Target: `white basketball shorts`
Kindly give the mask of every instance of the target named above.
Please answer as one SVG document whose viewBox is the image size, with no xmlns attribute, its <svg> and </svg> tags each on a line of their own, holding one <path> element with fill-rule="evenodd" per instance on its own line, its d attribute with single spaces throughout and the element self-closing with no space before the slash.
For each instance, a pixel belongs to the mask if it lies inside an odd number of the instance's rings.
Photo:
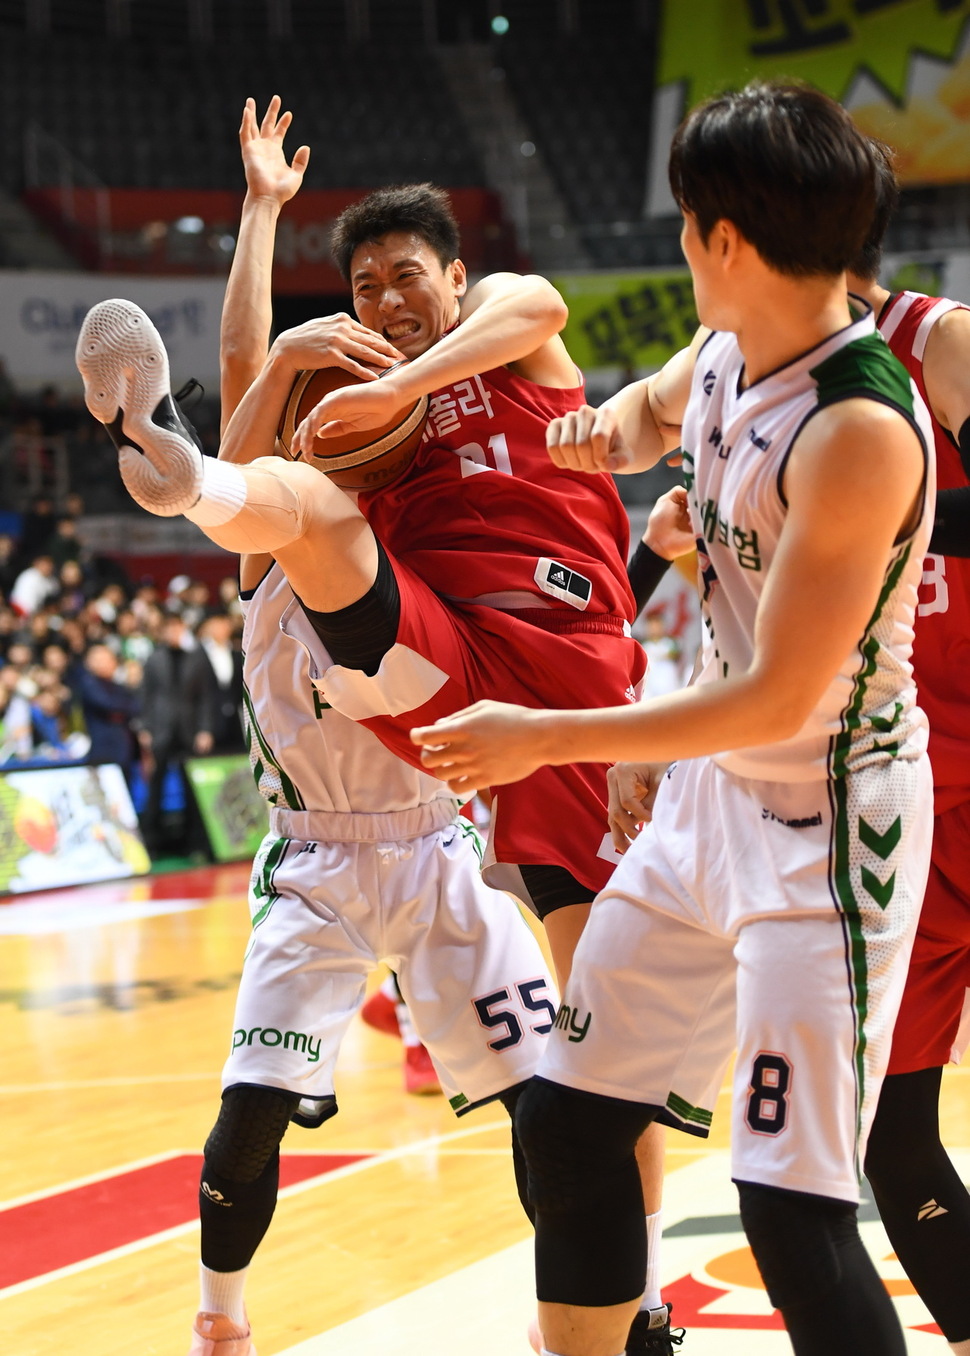
<svg viewBox="0 0 970 1356">
<path fill-rule="evenodd" d="M 333 1096 L 334 1067 L 342 1037 L 364 998 L 367 975 L 383 960 L 394 970 L 418 1035 L 431 1054 L 444 1091 L 459 1116 L 533 1075 L 555 1015 L 556 991 L 536 939 L 511 896 L 486 887 L 480 877 L 481 841 L 473 825 L 455 816 L 447 801 L 419 809 L 381 816 L 273 810 L 270 831 L 256 856 L 249 890 L 253 927 L 237 999 L 231 1052 L 223 1071 L 223 1087 L 250 1082 L 300 1093 L 302 1110 Z"/>
<path fill-rule="evenodd" d="M 732 1167 L 736 1179 L 857 1202 L 862 1155 L 886 1063 L 928 869 L 933 807 L 930 767 L 926 759 L 863 769 L 840 781 L 793 784 L 741 780 L 706 758 L 672 766 L 657 797 L 654 816 L 594 903 L 539 1075 L 572 1088 L 659 1106 L 661 1122 L 705 1136 L 731 1050 L 738 1046 L 733 1092 Z"/>
</svg>

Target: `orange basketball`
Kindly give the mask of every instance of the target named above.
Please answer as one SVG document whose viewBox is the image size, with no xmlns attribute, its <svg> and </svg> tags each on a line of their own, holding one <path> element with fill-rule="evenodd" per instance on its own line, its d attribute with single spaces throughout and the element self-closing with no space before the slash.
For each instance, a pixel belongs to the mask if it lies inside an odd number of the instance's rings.
<svg viewBox="0 0 970 1356">
<path fill-rule="evenodd" d="M 426 395 L 399 411 L 385 425 L 366 432 L 316 439 L 313 455 L 296 455 L 321 470 L 340 487 L 357 491 L 379 489 L 397 479 L 410 465 L 420 444 L 426 423 L 429 401 Z M 339 367 L 298 371 L 282 415 L 277 433 L 276 450 L 281 455 L 294 460 L 291 448 L 295 430 L 312 409 L 330 392 L 344 386 L 360 384 L 361 378 Z M 400 363 L 380 375 L 395 371 Z"/>
</svg>

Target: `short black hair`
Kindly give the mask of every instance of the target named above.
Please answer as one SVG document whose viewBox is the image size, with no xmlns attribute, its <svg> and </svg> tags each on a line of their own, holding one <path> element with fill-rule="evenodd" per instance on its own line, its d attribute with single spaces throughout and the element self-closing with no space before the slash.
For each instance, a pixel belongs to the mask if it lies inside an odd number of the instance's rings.
<svg viewBox="0 0 970 1356">
<path fill-rule="evenodd" d="M 705 244 L 717 220 L 729 219 L 769 266 L 790 277 L 837 276 L 855 259 L 869 231 L 876 203 L 874 155 L 868 140 L 837 102 L 807 85 L 756 81 L 742 90 L 716 96 L 692 111 L 677 130 L 672 144 L 669 166 L 671 190 L 681 209 L 693 215 Z"/>
<path fill-rule="evenodd" d="M 869 138 L 874 157 L 876 170 L 876 206 L 868 234 L 859 253 L 849 266 L 849 271 L 865 281 L 872 282 L 877 280 L 882 262 L 883 242 L 888 225 L 898 206 L 900 194 L 892 148 L 875 138 Z"/>
<path fill-rule="evenodd" d="M 447 193 L 430 182 L 387 187 L 376 190 L 343 211 L 333 225 L 330 243 L 333 260 L 345 281 L 349 281 L 352 256 L 360 245 L 378 240 L 392 233 L 410 233 L 418 236 L 433 249 L 443 269 L 459 256 L 460 248 L 459 228 Z"/>
</svg>

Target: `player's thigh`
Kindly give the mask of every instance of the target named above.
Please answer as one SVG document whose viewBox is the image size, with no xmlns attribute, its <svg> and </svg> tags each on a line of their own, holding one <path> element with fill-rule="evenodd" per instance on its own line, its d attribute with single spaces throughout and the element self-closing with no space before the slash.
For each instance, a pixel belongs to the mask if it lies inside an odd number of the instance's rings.
<svg viewBox="0 0 970 1356">
<path fill-rule="evenodd" d="M 860 960 L 843 918 L 834 915 L 762 919 L 743 927 L 737 944 L 738 1047 L 734 1075 L 732 1160 L 735 1179 L 852 1201 L 858 1200 L 861 1120 L 878 1097 L 881 1072 L 872 1070 L 866 1055 L 866 1025 L 871 1021 L 878 1027 L 884 1020 L 885 993 L 867 993 L 858 973 L 851 984 L 847 977 Z"/>
<path fill-rule="evenodd" d="M 533 1075 L 556 1015 L 557 993 L 537 940 L 513 898 L 486 886 L 480 877 L 480 847 L 474 827 L 462 821 L 415 843 L 413 895 L 401 910 L 395 909 L 392 962 L 417 1032 L 431 1052 L 449 1094 L 460 1099 L 455 1109 L 479 1102 Z"/>
<path fill-rule="evenodd" d="M 254 925 L 246 953 L 236 1002 L 231 1048 L 223 1073 L 223 1086 L 243 1082 L 283 1087 L 308 1095 L 332 1092 L 333 1069 L 342 1037 L 363 1000 L 367 973 L 377 965 L 366 927 L 369 907 L 361 881 L 367 850 L 363 845 L 318 843 L 315 852 L 305 851 L 308 845 L 289 839 L 269 839 L 262 847 L 253 879 L 261 883 L 250 891 Z"/>
<path fill-rule="evenodd" d="M 678 905 L 655 876 L 647 882 L 637 873 L 638 896 L 623 893 L 629 882 L 626 858 L 609 886 L 596 900 L 574 955 L 572 971 L 539 1074 L 579 1090 L 661 1106 L 660 1121 L 703 1136 L 708 1130 L 721 1080 L 734 1043 L 734 942 L 686 922 L 683 918 L 648 906 L 651 898 L 673 909 Z"/>
</svg>

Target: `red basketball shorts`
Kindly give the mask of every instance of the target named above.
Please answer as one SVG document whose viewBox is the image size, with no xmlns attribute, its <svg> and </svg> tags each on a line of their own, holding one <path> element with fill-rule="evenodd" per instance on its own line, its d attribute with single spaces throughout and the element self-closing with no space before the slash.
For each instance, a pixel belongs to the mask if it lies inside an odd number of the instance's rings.
<svg viewBox="0 0 970 1356">
<path fill-rule="evenodd" d="M 401 612 L 397 640 L 374 677 L 335 665 L 325 673 L 322 688 L 330 705 L 370 728 L 391 751 L 420 767 L 419 751 L 410 740 L 410 731 L 485 698 L 539 708 L 589 708 L 621 705 L 634 700 L 646 665 L 642 649 L 628 634 L 623 618 L 554 609 L 511 614 L 489 607 L 451 603 L 434 592 L 411 568 L 391 559 L 400 592 Z M 613 849 L 607 822 L 606 764 L 582 764 L 542 769 L 525 780 L 492 789 L 495 795 L 488 853 L 502 864 L 560 865 L 595 893 L 607 882 L 619 858 Z"/>
<path fill-rule="evenodd" d="M 894 1074 L 944 1066 L 962 1055 L 958 1038 L 970 983 L 970 799 L 935 816 L 930 872 L 901 1007 L 894 1032 L 888 1072 Z"/>
</svg>

